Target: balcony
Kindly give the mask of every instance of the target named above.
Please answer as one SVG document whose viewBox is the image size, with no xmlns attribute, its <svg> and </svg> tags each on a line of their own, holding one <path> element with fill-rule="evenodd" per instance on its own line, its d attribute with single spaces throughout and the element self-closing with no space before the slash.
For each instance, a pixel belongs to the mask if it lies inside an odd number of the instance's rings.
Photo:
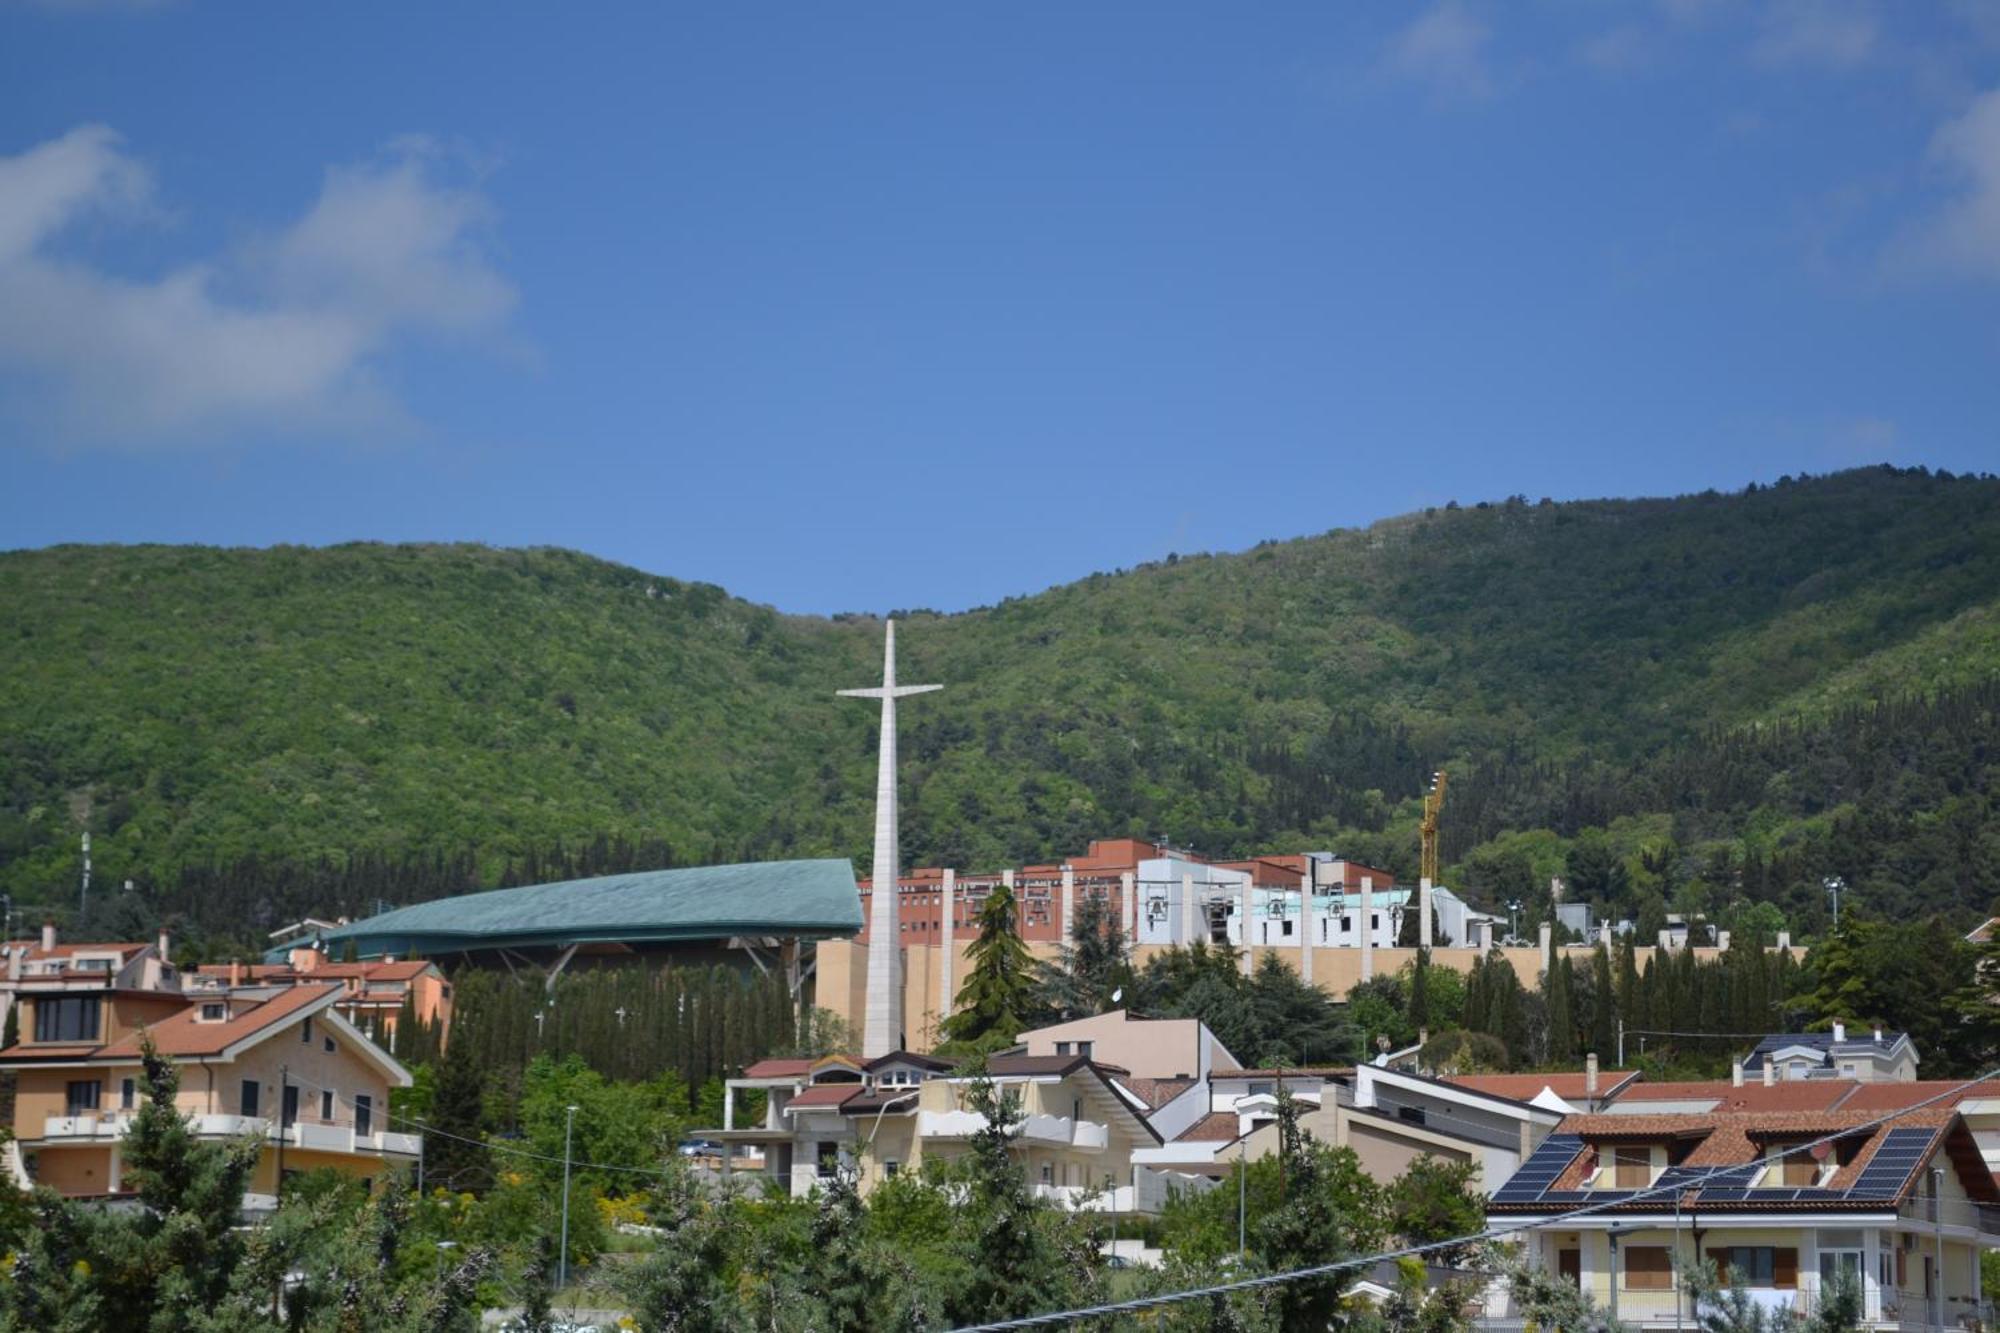
<svg viewBox="0 0 2000 1333">
<path fill-rule="evenodd" d="M 299 1119 L 285 1128 L 284 1143 L 293 1148 L 349 1154 L 374 1154 L 415 1158 L 421 1153 L 420 1136 L 372 1128 L 368 1134 L 357 1134 L 351 1122 L 326 1123 Z M 53 1116 L 44 1119 L 44 1141 L 71 1143 L 110 1143 L 126 1135 L 135 1117 L 134 1111 Z M 265 1118 L 220 1114 L 196 1114 L 185 1117 L 192 1131 L 201 1138 L 277 1137 L 273 1123 Z"/>
<path fill-rule="evenodd" d="M 1040 1114 L 1028 1116 L 1017 1129 L 1015 1139 L 1029 1144 L 1063 1146 L 1085 1151 L 1101 1151 L 1108 1146 L 1108 1127 L 1102 1123 Z M 987 1122 L 982 1115 L 969 1111 L 919 1112 L 918 1134 L 924 1138 L 965 1139 L 983 1130 Z"/>
</svg>

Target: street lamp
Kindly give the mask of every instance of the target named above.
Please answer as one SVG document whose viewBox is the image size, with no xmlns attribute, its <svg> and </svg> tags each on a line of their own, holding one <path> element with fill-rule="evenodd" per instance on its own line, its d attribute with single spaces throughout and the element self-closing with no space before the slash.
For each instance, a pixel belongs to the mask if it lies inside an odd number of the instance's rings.
<svg viewBox="0 0 2000 1333">
<path fill-rule="evenodd" d="M 566 1286 L 567 1248 L 567 1234 L 569 1214 L 571 1155 L 574 1116 L 579 1108 L 573 1104 L 566 1107 L 566 1118 L 563 1183 L 558 1278 L 557 1286 L 559 1291 Z"/>
<path fill-rule="evenodd" d="M 1847 887 L 1842 877 L 1836 875 L 1827 877 L 1823 881 L 1823 886 L 1832 899 L 1832 922 L 1834 929 L 1838 930 L 1839 920 L 1839 896 Z"/>
<path fill-rule="evenodd" d="M 1523 905 L 1522 900 L 1516 899 L 1507 904 L 1510 911 L 1510 943 L 1519 941 L 1517 914 Z"/>
</svg>

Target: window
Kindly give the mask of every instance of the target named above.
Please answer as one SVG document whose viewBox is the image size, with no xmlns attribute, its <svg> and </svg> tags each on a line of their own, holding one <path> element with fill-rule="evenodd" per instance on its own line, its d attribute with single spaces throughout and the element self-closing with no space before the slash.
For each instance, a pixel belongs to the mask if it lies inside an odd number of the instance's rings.
<svg viewBox="0 0 2000 1333">
<path fill-rule="evenodd" d="M 1396 1108 L 1398 1118 L 1406 1122 L 1423 1126 L 1426 1122 L 1426 1112 L 1422 1107 L 1407 1105 L 1403 1105 Z"/>
<path fill-rule="evenodd" d="M 332 1054 L 337 1052 L 337 1046 L 333 1038 L 329 1036 L 323 1039 L 323 1048 L 326 1053 Z"/>
<path fill-rule="evenodd" d="M 205 1002 L 200 1006 L 199 1021 L 206 1022 L 216 1022 L 225 1021 L 227 1014 L 227 1005 L 219 1002 Z"/>
<path fill-rule="evenodd" d="M 1281 932 L 1284 937 L 1291 937 L 1294 933 L 1294 924 L 1289 918 L 1282 922 Z"/>
<path fill-rule="evenodd" d="M 320 1104 L 320 1119 L 324 1122 L 332 1122 L 335 1117 L 335 1100 L 334 1093 L 330 1090 L 322 1090 Z"/>
<path fill-rule="evenodd" d="M 1818 1265 L 1820 1281 L 1823 1285 L 1832 1282 L 1836 1275 L 1843 1272 L 1850 1275 L 1858 1282 L 1862 1279 L 1862 1238 L 1859 1230 L 1822 1230 L 1818 1237 Z"/>
<path fill-rule="evenodd" d="M 1614 1184 L 1617 1189 L 1642 1189 L 1651 1185 L 1651 1154 L 1649 1148 L 1642 1146 L 1625 1146 L 1614 1149 Z"/>
<path fill-rule="evenodd" d="M 365 1138 L 372 1133 L 372 1097 L 364 1094 L 354 1097 L 354 1131 L 357 1136 Z"/>
<path fill-rule="evenodd" d="M 820 1178 L 831 1178 L 836 1174 L 839 1162 L 838 1153 L 838 1143 L 831 1141 L 821 1141 L 816 1144 L 817 1162 L 817 1173 Z"/>
<path fill-rule="evenodd" d="M 1053 1167 L 1051 1163 L 1045 1162 L 1040 1166 L 1040 1177 L 1043 1184 L 1048 1185 L 1053 1183 Z"/>
<path fill-rule="evenodd" d="M 1737 1247 L 1712 1248 L 1707 1253 L 1725 1284 L 1739 1281 L 1746 1287 L 1771 1288 L 1777 1285 L 1779 1250 L 1769 1247 Z M 1796 1287 L 1796 1250 L 1785 1250 L 1784 1254 L 1790 1256 L 1784 1266 L 1791 1286 Z"/>
<path fill-rule="evenodd" d="M 66 1116 L 77 1116 L 94 1112 L 100 1107 L 101 1082 L 94 1080 L 68 1082 L 66 1089 Z"/>
<path fill-rule="evenodd" d="M 34 1040 L 38 1042 L 81 1042 L 98 1040 L 100 1031 L 100 996 L 66 996 L 38 998 L 35 1003 L 35 1027 Z"/>
<path fill-rule="evenodd" d="M 301 1044 L 310 1044 L 313 1033 L 312 1016 L 306 1016 L 301 1025 Z"/>
<path fill-rule="evenodd" d="M 300 1090 L 298 1086 L 286 1084 L 282 1087 L 281 1114 L 281 1125 L 288 1126 L 294 1124 L 298 1117 Z"/>
<path fill-rule="evenodd" d="M 1060 1056 L 1072 1054 L 1072 1043 L 1065 1041 L 1060 1041 L 1055 1044 L 1055 1053 Z"/>
<path fill-rule="evenodd" d="M 241 1084 L 239 1107 L 239 1114 L 247 1119 L 259 1116 L 260 1086 L 256 1081 L 245 1079 Z"/>
<path fill-rule="evenodd" d="M 1274 1095 L 1274 1083 L 1265 1081 L 1253 1081 L 1248 1084 L 1248 1096 L 1263 1096 Z"/>
<path fill-rule="evenodd" d="M 1627 1290 L 1668 1290 L 1673 1285 L 1669 1250 L 1663 1246 L 1635 1246 L 1625 1248 L 1625 1286 Z"/>
<path fill-rule="evenodd" d="M 1078 1053 L 1085 1058 L 1089 1059 L 1093 1057 L 1094 1049 L 1094 1041 L 1080 1041 L 1078 1044 Z"/>
<path fill-rule="evenodd" d="M 121 1080 L 120 1101 L 120 1108 L 124 1110 L 133 1110 L 136 1103 L 136 1080 L 128 1077 Z"/>
</svg>

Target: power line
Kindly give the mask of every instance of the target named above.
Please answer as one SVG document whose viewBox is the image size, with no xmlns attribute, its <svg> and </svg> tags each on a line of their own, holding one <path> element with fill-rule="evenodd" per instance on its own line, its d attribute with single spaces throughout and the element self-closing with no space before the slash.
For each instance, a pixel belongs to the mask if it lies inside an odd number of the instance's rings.
<svg viewBox="0 0 2000 1333">
<path fill-rule="evenodd" d="M 1687 1177 L 1559 1213 L 1486 1228 L 1477 1233 L 1314 1266 L 1174 1292 L 1058 1312 L 960 1327 L 952 1333 L 996 1333 L 1158 1308 L 1187 1301 L 1259 1289 L 1367 1267 L 1388 1260 L 1407 1258 L 1497 1239 L 1522 1231 L 1557 1225 L 1657 1195 L 1679 1193 L 1695 1188 L 1712 1177 L 1742 1170 L 1742 1162 L 1708 1168 Z M 1796 1146 L 1792 1151 L 1805 1151 L 1905 1117 L 2000 1076 L 1998 1067 L 1930 1098 Z"/>
</svg>

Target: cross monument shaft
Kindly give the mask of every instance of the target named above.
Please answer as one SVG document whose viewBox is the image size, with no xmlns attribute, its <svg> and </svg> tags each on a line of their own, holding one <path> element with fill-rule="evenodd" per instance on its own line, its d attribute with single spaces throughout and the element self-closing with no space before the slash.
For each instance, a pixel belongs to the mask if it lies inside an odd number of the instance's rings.
<svg viewBox="0 0 2000 1333">
<path fill-rule="evenodd" d="M 870 939 L 861 1055 L 865 1060 L 885 1055 L 903 1046 L 903 980 L 900 967 L 899 838 L 896 716 L 896 699 L 941 689 L 942 685 L 898 685 L 896 677 L 894 621 L 887 621 L 883 678 L 881 686 L 837 691 L 840 696 L 877 699 L 881 705 L 874 852 L 871 867 Z"/>
</svg>

